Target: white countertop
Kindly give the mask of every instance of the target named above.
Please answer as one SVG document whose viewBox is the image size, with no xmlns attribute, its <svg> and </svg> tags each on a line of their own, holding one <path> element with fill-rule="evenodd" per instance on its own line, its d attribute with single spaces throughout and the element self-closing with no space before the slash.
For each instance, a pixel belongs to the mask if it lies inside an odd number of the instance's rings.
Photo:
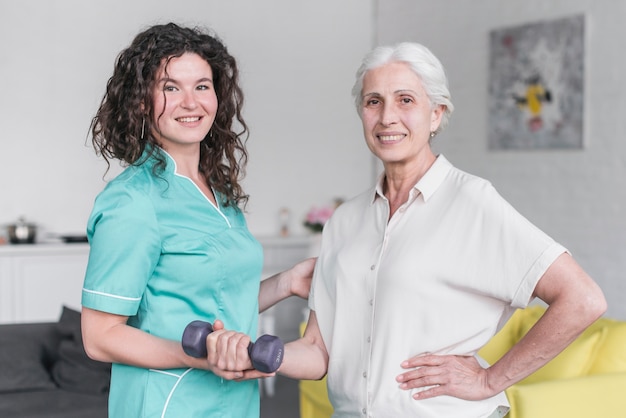
<svg viewBox="0 0 626 418">
<path fill-rule="evenodd" d="M 0 245 L 0 256 L 7 255 L 23 255 L 46 254 L 62 253 L 83 252 L 88 251 L 89 247 L 89 243 L 74 243 L 52 242 L 47 243 L 23 244 L 11 244 L 9 243 Z"/>
</svg>

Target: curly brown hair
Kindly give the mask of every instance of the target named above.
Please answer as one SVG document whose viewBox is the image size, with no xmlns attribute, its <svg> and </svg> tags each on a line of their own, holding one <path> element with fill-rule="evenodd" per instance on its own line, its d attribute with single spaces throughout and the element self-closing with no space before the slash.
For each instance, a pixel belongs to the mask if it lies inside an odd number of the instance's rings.
<svg viewBox="0 0 626 418">
<path fill-rule="evenodd" d="M 150 133 L 154 112 L 154 101 L 152 93 L 158 71 L 164 62 L 166 66 L 170 59 L 181 56 L 185 53 L 195 53 L 207 61 L 213 71 L 213 81 L 218 101 L 218 109 L 209 134 L 201 141 L 199 169 L 206 179 L 207 183 L 225 197 L 224 205 L 245 206 L 248 199 L 239 183 L 245 172 L 248 156 L 244 144 L 248 137 L 248 128 L 242 117 L 243 94 L 238 81 L 239 74 L 236 61 L 219 38 L 198 28 L 185 28 L 173 23 L 155 25 L 138 34 L 130 45 L 118 55 L 113 74 L 108 81 L 105 94 L 91 125 L 92 143 L 97 154 L 102 156 L 110 168 L 110 159 L 117 159 L 128 165 L 138 165 L 144 162 L 141 158 L 147 147 L 149 155 L 157 159 L 155 176 L 165 168 L 166 158 L 157 148 L 148 144 L 161 146 Z"/>
</svg>

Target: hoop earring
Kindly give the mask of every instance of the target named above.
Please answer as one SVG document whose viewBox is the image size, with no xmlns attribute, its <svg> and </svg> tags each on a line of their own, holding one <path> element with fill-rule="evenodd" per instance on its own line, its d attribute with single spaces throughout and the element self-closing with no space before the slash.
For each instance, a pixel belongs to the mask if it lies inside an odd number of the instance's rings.
<svg viewBox="0 0 626 418">
<path fill-rule="evenodd" d="M 144 139 L 145 127 L 145 117 L 143 117 L 142 120 L 142 125 L 140 139 L 142 140 Z"/>
</svg>

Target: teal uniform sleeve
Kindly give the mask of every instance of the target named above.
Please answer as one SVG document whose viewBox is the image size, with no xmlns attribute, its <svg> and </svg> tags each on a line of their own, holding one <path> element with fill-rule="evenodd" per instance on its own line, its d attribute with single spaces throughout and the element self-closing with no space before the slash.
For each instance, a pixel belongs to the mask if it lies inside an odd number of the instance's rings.
<svg viewBox="0 0 626 418">
<path fill-rule="evenodd" d="M 91 247 L 82 295 L 83 306 L 93 309 L 126 316 L 131 316 L 136 314 L 149 279 L 159 259 L 161 244 L 157 220 L 153 206 L 148 196 L 140 190 L 130 187 L 126 182 L 110 183 L 97 198 L 88 223 L 87 233 Z"/>
</svg>

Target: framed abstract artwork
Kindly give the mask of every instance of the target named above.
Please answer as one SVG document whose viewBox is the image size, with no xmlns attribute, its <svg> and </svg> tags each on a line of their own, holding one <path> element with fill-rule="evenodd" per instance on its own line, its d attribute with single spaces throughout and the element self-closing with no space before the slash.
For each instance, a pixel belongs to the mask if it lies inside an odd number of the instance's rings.
<svg viewBox="0 0 626 418">
<path fill-rule="evenodd" d="M 559 19 L 494 30 L 489 33 L 490 53 L 488 108 L 489 112 L 488 133 L 488 146 L 490 150 L 578 149 L 583 147 L 584 129 L 584 15 L 578 15 Z"/>
</svg>

